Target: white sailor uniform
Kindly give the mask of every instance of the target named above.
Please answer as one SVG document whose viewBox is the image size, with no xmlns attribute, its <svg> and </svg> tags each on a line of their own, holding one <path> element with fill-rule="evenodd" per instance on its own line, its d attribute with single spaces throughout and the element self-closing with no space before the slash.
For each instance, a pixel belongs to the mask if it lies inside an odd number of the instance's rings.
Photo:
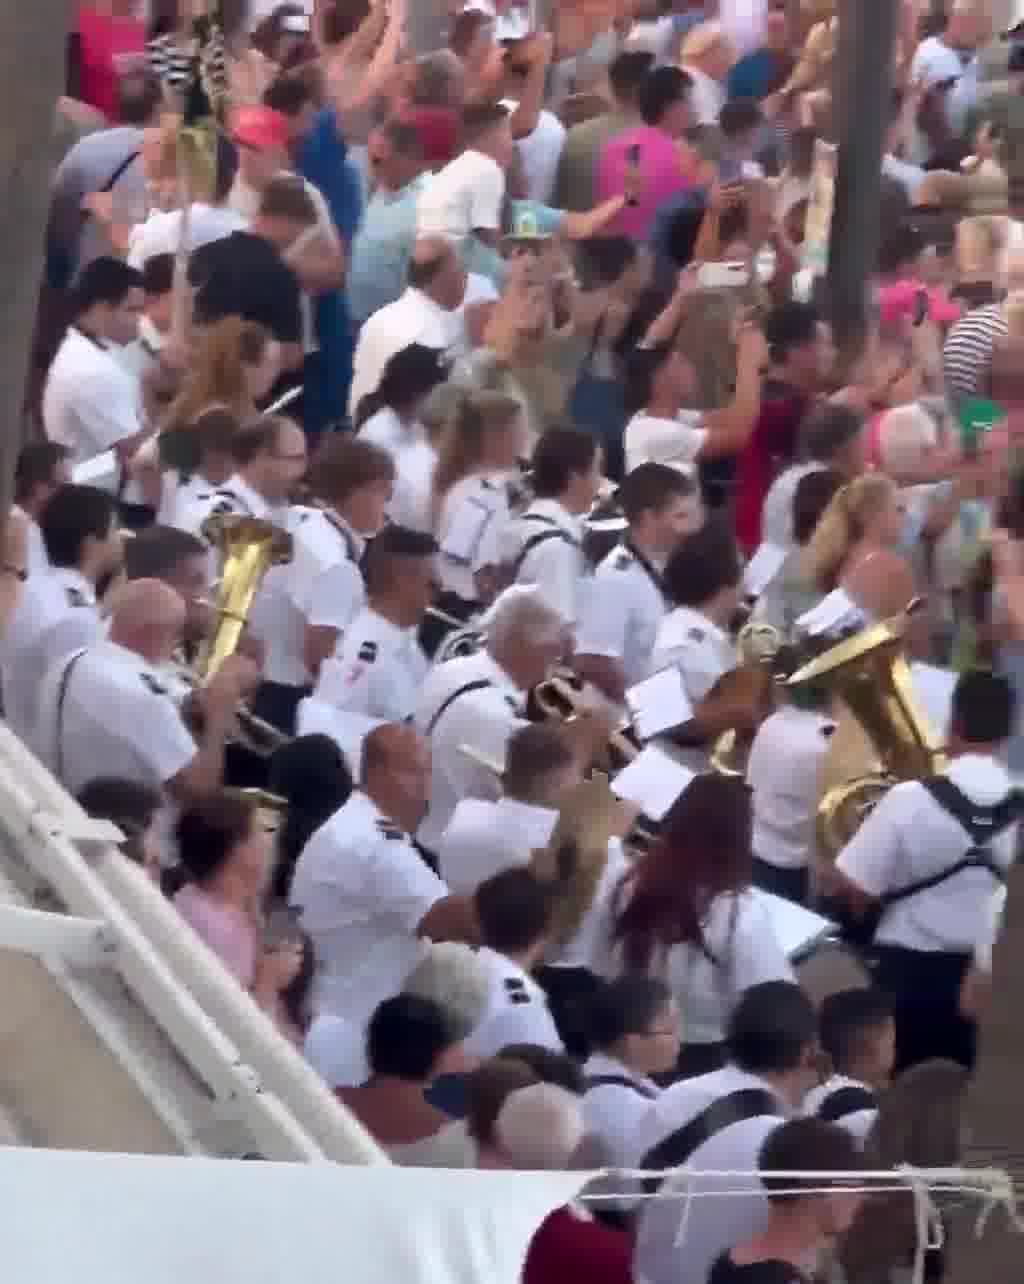
<svg viewBox="0 0 1024 1284">
<path fill-rule="evenodd" d="M 314 693 L 317 699 L 334 706 L 343 713 L 348 712 L 400 723 L 412 717 L 420 691 L 429 669 L 429 663 L 419 644 L 417 628 L 401 629 L 366 605 L 351 621 L 334 654 L 322 667 Z"/>
<path fill-rule="evenodd" d="M 632 686 L 649 675 L 657 635 L 668 609 L 660 569 L 627 542 L 609 552 L 597 567 L 591 589 L 587 595 L 577 632 L 576 654 L 604 657 L 621 661 L 627 687 Z"/>
<path fill-rule="evenodd" d="M 878 1118 L 878 1104 L 875 1092 L 866 1084 L 841 1074 L 833 1074 L 822 1084 L 812 1089 L 805 1097 L 802 1108 L 805 1115 L 818 1117 L 828 1122 L 838 1123 L 848 1131 L 861 1147 Z"/>
<path fill-rule="evenodd" d="M 502 537 L 510 517 L 508 489 L 503 477 L 471 475 L 455 483 L 442 502 L 438 531 L 439 552 L 437 562 L 439 580 L 444 594 L 452 595 L 468 606 L 477 603 L 479 595 L 474 575 L 485 569 L 500 566 L 503 557 Z"/>
<path fill-rule="evenodd" d="M 569 514 L 557 500 L 539 499 L 533 502 L 519 518 L 510 523 L 504 536 L 502 562 L 509 565 L 514 582 L 537 585 L 544 598 L 562 618 L 574 624 L 580 620 L 584 611 L 591 577 L 582 544 L 582 524 L 580 519 Z"/>
<path fill-rule="evenodd" d="M 486 1008 L 480 1022 L 465 1041 L 465 1049 L 474 1056 L 486 1058 L 496 1055 L 507 1045 L 515 1043 L 531 1043 L 560 1052 L 564 1050 L 543 989 L 522 967 L 487 947 L 478 950 L 477 957 L 488 978 L 488 996 Z"/>
</svg>

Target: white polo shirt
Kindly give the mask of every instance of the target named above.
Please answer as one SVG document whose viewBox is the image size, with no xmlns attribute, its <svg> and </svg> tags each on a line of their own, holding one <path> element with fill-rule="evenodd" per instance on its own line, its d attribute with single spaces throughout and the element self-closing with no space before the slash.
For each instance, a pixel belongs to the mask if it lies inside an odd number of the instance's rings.
<svg viewBox="0 0 1024 1284">
<path fill-rule="evenodd" d="M 361 327 L 353 359 L 354 365 L 348 412 L 354 416 L 363 397 L 377 390 L 385 366 L 393 355 L 414 342 L 440 350 L 454 363 L 468 355 L 469 344 L 465 326 L 466 306 L 495 300 L 499 295 L 487 278 L 469 272 L 464 296 L 460 305 L 452 310 L 444 309 L 418 288 L 408 287 L 397 300 L 373 313 Z"/>
<path fill-rule="evenodd" d="M 438 576 L 442 588 L 469 601 L 477 601 L 478 595 L 474 575 L 482 569 L 501 565 L 504 553 L 503 539 L 510 514 L 508 487 L 503 476 L 472 474 L 455 483 L 443 498 L 438 526 L 439 553 L 437 559 Z"/>
<path fill-rule="evenodd" d="M 40 699 L 39 755 L 73 795 L 98 775 L 122 777 L 160 790 L 191 763 L 197 751 L 195 741 L 183 722 L 170 689 L 156 669 L 137 654 L 105 639 L 55 664 L 45 678 Z M 62 685 L 65 697 L 59 709 Z"/>
<path fill-rule="evenodd" d="M 299 856 L 290 892 L 290 903 L 300 911 L 302 928 L 311 938 L 319 966 L 313 994 L 316 1007 L 363 1027 L 381 1000 L 398 993 L 424 949 L 416 930 L 433 905 L 448 895 L 447 887 L 428 867 L 405 834 L 387 818 L 365 793 L 356 790 L 342 807 L 313 835 Z"/>
<path fill-rule="evenodd" d="M 803 1102 L 802 1113 L 808 1116 L 816 1116 L 831 1097 L 842 1090 L 851 1088 L 869 1092 L 874 1096 L 874 1092 L 866 1084 L 841 1074 L 833 1074 L 822 1084 L 810 1091 Z M 859 1146 L 863 1147 L 868 1135 L 878 1118 L 878 1110 L 876 1106 L 854 1110 L 833 1120 L 849 1132 Z"/>
<path fill-rule="evenodd" d="M 363 424 L 357 436 L 388 451 L 395 465 L 396 474 L 392 498 L 388 508 L 388 516 L 394 524 L 429 533 L 433 530 L 432 508 L 431 504 L 433 478 L 438 453 L 430 443 L 423 425 L 419 421 L 404 425 L 391 407 L 384 407 Z"/>
<path fill-rule="evenodd" d="M 494 1056 L 508 1044 L 531 1043 L 562 1053 L 565 1049 L 556 1027 L 543 989 L 519 964 L 487 947 L 482 947 L 477 953 L 477 958 L 487 978 L 488 986 L 487 1002 L 481 1020 L 463 1044 L 467 1052 L 482 1059 Z"/>
<path fill-rule="evenodd" d="M 0 646 L 0 677 L 2 681 L 4 716 L 11 729 L 31 746 L 34 740 L 40 690 L 45 675 L 52 666 L 76 650 L 89 646 L 103 636 L 104 628 L 93 586 L 76 568 L 52 568 L 31 576 L 23 589 Z"/>
<path fill-rule="evenodd" d="M 500 792 L 500 780 L 489 770 L 460 751 L 465 745 L 503 768 L 508 738 L 525 724 L 526 693 L 520 691 L 485 650 L 475 654 L 446 661 L 432 669 L 423 686 L 414 721 L 417 729 L 430 740 L 432 769 L 430 809 L 420 829 L 418 838 L 428 850 L 436 852 L 459 801 L 465 798 L 495 799 Z"/>
<path fill-rule="evenodd" d="M 645 1201 L 637 1226 L 633 1264 L 636 1284 L 706 1284 L 709 1270 L 720 1254 L 765 1229 L 770 1209 L 757 1173 L 759 1152 L 765 1141 L 790 1111 L 778 1097 L 778 1115 L 767 1114 L 740 1121 L 721 1130 L 693 1152 L 683 1170 L 667 1177 L 661 1190 L 677 1192 L 681 1197 Z M 730 1065 L 724 1069 L 676 1084 L 659 1094 L 635 1131 L 636 1165 L 661 1141 L 696 1118 L 717 1100 L 740 1090 L 757 1089 L 772 1092 L 766 1081 Z M 688 1178 L 686 1168 L 705 1171 L 747 1173 L 747 1177 L 701 1178 L 699 1184 Z M 688 1183 L 699 1191 L 727 1190 L 738 1192 L 727 1197 L 698 1197 L 687 1203 L 683 1195 Z"/>
<path fill-rule="evenodd" d="M 708 430 L 702 426 L 703 416 L 700 411 L 682 410 L 675 419 L 652 416 L 640 411 L 632 416 L 625 429 L 624 444 L 627 473 L 645 462 L 655 462 L 676 467 L 689 476 L 694 476 L 698 457 L 708 436 Z"/>
<path fill-rule="evenodd" d="M 519 517 L 510 522 L 502 540 L 502 562 L 512 565 L 517 583 L 537 585 L 544 598 L 562 618 L 572 623 L 580 619 L 586 602 L 588 585 L 591 579 L 582 546 L 582 521 L 568 512 L 556 499 L 537 499 Z"/>
<path fill-rule="evenodd" d="M 616 1059 L 599 1052 L 589 1056 L 583 1068 L 587 1084 L 582 1104 L 587 1135 L 600 1139 L 604 1146 L 608 1165 L 625 1169 L 634 1163 L 635 1144 L 633 1139 L 640 1125 L 660 1091 L 652 1080 L 635 1072 Z M 626 1079 L 629 1084 L 609 1083 L 590 1086 L 591 1081 L 600 1078 Z"/>
<path fill-rule="evenodd" d="M 418 237 L 439 236 L 455 243 L 462 242 L 477 229 L 498 232 L 501 227 L 501 215 L 506 183 L 504 170 L 490 157 L 471 148 L 458 155 L 438 172 L 429 177 L 419 195 L 417 206 L 417 233 Z"/>
<path fill-rule="evenodd" d="M 334 653 L 322 666 L 314 694 L 319 699 L 341 710 L 387 721 L 402 722 L 412 717 L 421 687 L 429 670 L 429 661 L 419 645 L 417 628 L 401 629 L 369 606 L 364 606 L 351 621 Z"/>
<path fill-rule="evenodd" d="M 722 893 L 713 899 L 704 918 L 703 931 L 706 950 L 688 945 L 675 945 L 653 963 L 651 970 L 668 984 L 684 1016 L 687 1044 L 719 1043 L 724 1040 L 733 1009 L 745 990 L 758 983 L 779 980 L 794 981 L 793 969 L 781 945 L 766 903 L 747 890 L 737 893 Z M 618 975 L 624 970 L 619 951 L 612 946 L 612 914 L 608 905 L 604 922 L 599 927 L 601 949 L 595 953 L 595 969 L 610 978 Z"/>
<path fill-rule="evenodd" d="M 877 897 L 942 871 L 964 857 L 971 841 L 957 821 L 937 803 L 919 782 L 909 781 L 894 785 L 873 809 L 838 857 L 837 869 L 865 892 Z M 973 952 L 985 934 L 992 896 L 998 885 L 990 871 L 972 867 L 939 884 L 893 905 L 884 915 L 874 938 L 878 943 L 922 951 Z M 1004 766 L 992 757 L 967 753 L 952 760 L 944 773 L 969 799 L 982 806 L 993 805 L 1006 796 L 1013 783 Z M 1006 829 L 989 844 L 993 859 L 1004 872 L 1012 863 L 1017 837 L 1017 824 Z"/>
<path fill-rule="evenodd" d="M 67 446 L 73 466 L 111 449 L 117 443 L 140 432 L 143 427 L 140 383 L 121 364 L 113 351 L 100 341 L 70 326 L 47 373 L 42 402 L 43 426 L 48 439 Z"/>
<path fill-rule="evenodd" d="M 815 851 L 817 807 L 820 793 L 820 774 L 835 726 L 834 721 L 822 713 L 784 706 L 768 717 L 757 730 L 748 758 L 747 782 L 752 792 L 754 853 L 762 860 L 778 868 L 799 869 L 807 866 Z"/>
<path fill-rule="evenodd" d="M 597 567 L 591 589 L 586 598 L 577 632 L 576 653 L 616 659 L 621 662 L 627 686 L 635 684 L 648 675 L 657 634 L 668 609 L 661 581 L 663 567 L 641 556 L 627 544 L 612 550 Z"/>
</svg>

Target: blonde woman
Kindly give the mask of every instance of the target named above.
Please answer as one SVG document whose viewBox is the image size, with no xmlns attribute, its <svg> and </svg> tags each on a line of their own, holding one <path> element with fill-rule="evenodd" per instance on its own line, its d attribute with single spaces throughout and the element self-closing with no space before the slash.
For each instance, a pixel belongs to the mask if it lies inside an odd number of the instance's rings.
<svg viewBox="0 0 1024 1284">
<path fill-rule="evenodd" d="M 460 619 L 468 618 L 478 606 L 489 601 L 499 588 L 500 538 L 510 516 L 509 484 L 526 447 L 521 402 L 502 392 L 467 392 L 442 437 L 434 475 L 433 508 L 439 546 L 438 571 L 442 589 L 441 608 Z"/>
<path fill-rule="evenodd" d="M 891 479 L 878 473 L 860 476 L 840 489 L 826 507 L 803 553 L 803 577 L 823 595 L 841 587 L 869 618 L 881 619 L 903 612 L 915 595 L 914 577 L 908 560 L 897 550 L 904 526 L 904 511 L 899 489 Z"/>
</svg>

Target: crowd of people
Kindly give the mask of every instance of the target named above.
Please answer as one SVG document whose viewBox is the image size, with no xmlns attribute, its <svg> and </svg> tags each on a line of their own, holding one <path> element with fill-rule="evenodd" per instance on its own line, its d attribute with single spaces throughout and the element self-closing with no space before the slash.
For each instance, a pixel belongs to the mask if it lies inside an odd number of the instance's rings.
<svg viewBox="0 0 1024 1284">
<path fill-rule="evenodd" d="M 828 1173 L 954 1162 L 1024 795 L 1015 784 L 1024 759 L 1024 491 L 1015 456 L 1024 318 L 1024 236 L 1008 175 L 1024 38 L 998 30 L 982 0 L 901 4 L 882 177 L 881 245 L 868 281 L 870 332 L 855 352 L 835 350 L 815 230 L 834 195 L 836 10 L 831 0 L 602 0 L 558 7 L 547 30 L 530 30 L 533 8 L 483 0 L 408 12 L 405 0 L 221 5 L 199 48 L 192 4 L 83 0 L 69 52 L 26 425 L 0 573 L 3 718 L 90 814 L 112 820 L 163 895 L 395 1163 L 417 1166 L 610 1170 L 538 1229 L 523 1270 L 526 1284 L 579 1275 L 615 1284 L 793 1284 L 836 1269 L 849 1284 L 887 1282 L 916 1255 L 912 1199 L 864 1193 Z M 875 627 L 900 640 L 918 725 L 935 731 L 832 850 L 818 822 L 826 782 L 860 741 L 864 769 L 890 768 L 877 724 L 862 731 L 823 657 Z M 799 906 L 846 941 L 857 979 L 812 997 L 786 923 Z M 178 130 L 199 67 L 225 90 L 208 166 L 183 176 Z M 749 1174 L 726 1198 L 689 1201 L 694 1171 Z M 240 602 L 232 538 L 270 548 Z M 626 760 L 644 788 L 615 790 Z M 785 680 L 819 660 L 813 681 Z"/>
</svg>

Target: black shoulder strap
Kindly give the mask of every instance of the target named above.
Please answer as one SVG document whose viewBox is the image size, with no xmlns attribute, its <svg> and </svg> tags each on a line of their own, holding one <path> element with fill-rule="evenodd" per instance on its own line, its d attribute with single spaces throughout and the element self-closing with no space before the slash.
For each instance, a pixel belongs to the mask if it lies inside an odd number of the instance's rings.
<svg viewBox="0 0 1024 1284">
<path fill-rule="evenodd" d="M 835 1123 L 848 1116 L 857 1112 L 877 1108 L 877 1099 L 869 1089 L 854 1085 L 847 1085 L 834 1091 L 824 1098 L 816 1112 L 818 1117 L 827 1122 Z"/>
<path fill-rule="evenodd" d="M 56 703 L 54 761 L 54 774 L 58 780 L 64 783 L 63 736 L 64 710 L 70 679 L 75 668 L 88 649 L 82 648 L 70 657 L 61 676 Z"/>
<path fill-rule="evenodd" d="M 103 193 L 110 192 L 119 180 L 141 154 L 140 150 L 135 150 L 130 153 L 117 167 L 98 191 Z"/>
<path fill-rule="evenodd" d="M 605 1086 L 620 1086 L 631 1090 L 644 1098 L 653 1099 L 656 1093 L 624 1075 L 607 1074 L 585 1078 L 585 1090 L 589 1090 Z"/>
<path fill-rule="evenodd" d="M 487 688 L 493 687 L 494 683 L 487 679 L 478 679 L 463 685 L 448 695 L 427 723 L 424 734 L 428 737 L 431 735 L 443 716 L 455 701 L 470 692 Z"/>
<path fill-rule="evenodd" d="M 989 805 L 976 804 L 961 791 L 946 775 L 936 775 L 920 780 L 923 786 L 936 802 L 956 820 L 969 836 L 973 845 L 986 844 L 1017 820 L 1024 812 L 1024 792 L 1013 788 L 999 802 Z"/>
<path fill-rule="evenodd" d="M 558 539 L 574 547 L 577 543 L 554 520 L 540 514 L 526 513 L 519 519 L 524 522 L 533 522 L 543 525 L 547 528 L 527 538 L 513 561 L 511 572 L 513 578 L 517 577 L 526 559 L 535 548 L 544 543 L 553 539 Z"/>
<path fill-rule="evenodd" d="M 646 1154 L 641 1165 L 643 1169 L 668 1170 L 683 1166 L 695 1151 L 720 1132 L 738 1122 L 764 1115 L 778 1115 L 780 1111 L 779 1103 L 773 1095 L 764 1089 L 752 1088 L 737 1090 L 718 1099 L 686 1124 L 672 1133 Z M 645 1192 L 650 1193 L 659 1188 L 662 1178 L 649 1178 L 644 1181 Z"/>
</svg>

